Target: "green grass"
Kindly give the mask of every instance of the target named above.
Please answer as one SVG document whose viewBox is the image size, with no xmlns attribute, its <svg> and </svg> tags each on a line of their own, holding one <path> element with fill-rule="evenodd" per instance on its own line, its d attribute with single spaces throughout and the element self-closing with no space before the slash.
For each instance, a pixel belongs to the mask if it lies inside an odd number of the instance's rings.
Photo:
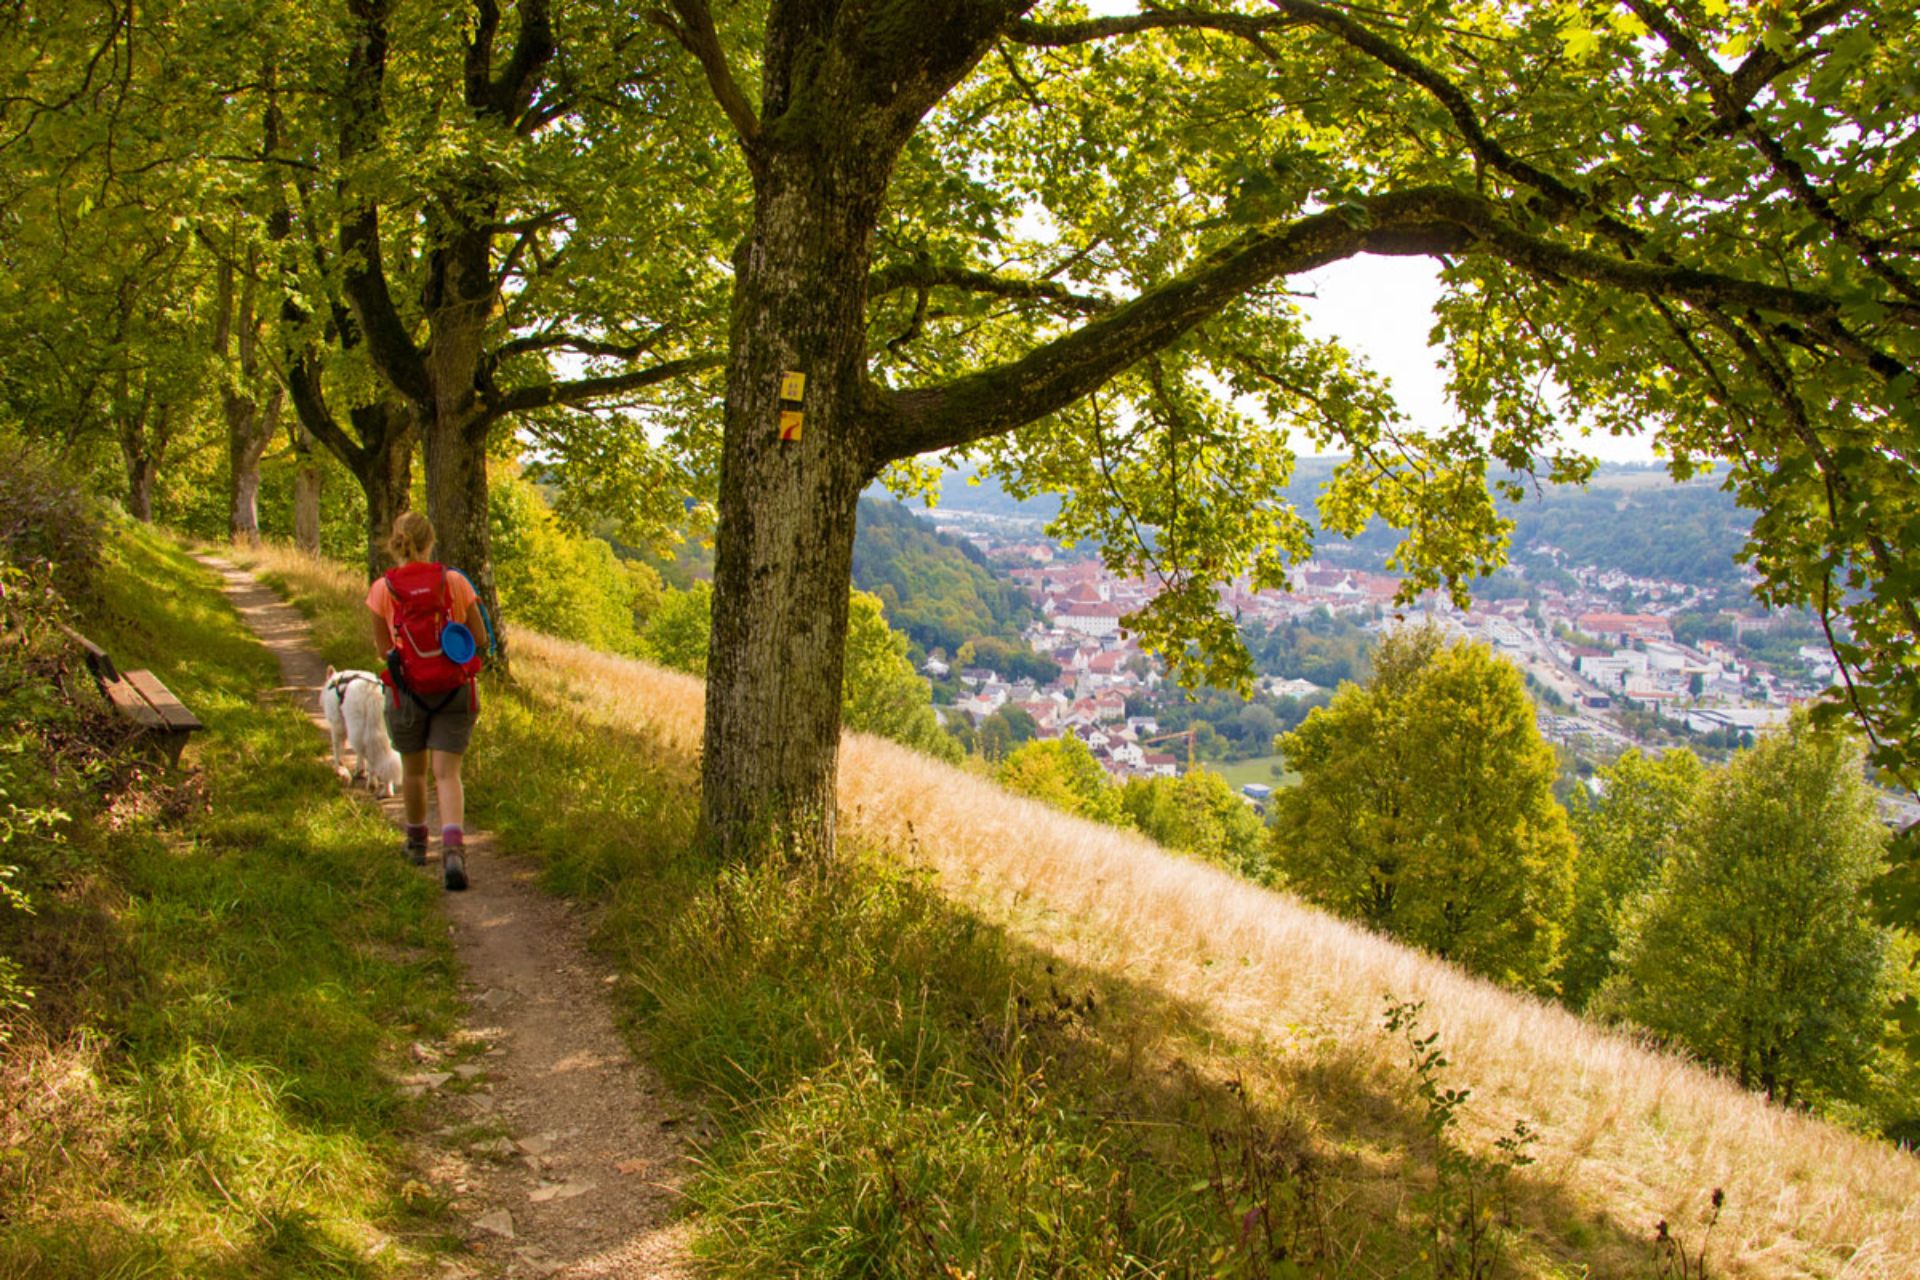
<svg viewBox="0 0 1920 1280">
<path fill-rule="evenodd" d="M 508 847 L 539 862 L 547 885 L 600 906 L 598 944 L 624 978 L 616 989 L 629 1033 L 670 1082 L 709 1113 L 718 1131 L 687 1194 L 702 1223 L 698 1250 L 716 1275 L 746 1277 L 1287 1276 L 1290 1259 L 1316 1263 L 1313 1274 L 1341 1274 L 1334 1250 L 1364 1249 L 1369 1275 L 1411 1274 L 1420 1244 L 1336 1175 L 1347 1157 L 1318 1150 L 1304 1121 L 1258 1082 L 1236 1078 L 1199 1017 L 1152 992 L 1039 955 L 938 893 L 923 875 L 883 852 L 846 847 L 835 868 L 719 866 L 694 850 L 695 775 L 640 728 L 607 728 L 528 682 L 491 685 L 466 771 L 470 814 Z M 336 663 L 365 660 L 357 603 L 348 587 L 291 571 L 277 580 L 314 618 L 322 650 Z M 1336 1244 L 1324 1223 L 1340 1216 L 1367 1239 Z M 1388 1105 L 1399 1139 L 1410 1146 L 1417 1121 Z"/>
<path fill-rule="evenodd" d="M 405 1110 L 390 1081 L 407 1041 L 441 1035 L 453 1025 L 451 958 L 430 885 L 403 867 L 383 818 L 341 790 L 302 711 L 260 693 L 280 683 L 276 666 L 223 601 L 214 577 L 162 537 L 131 529 L 115 536 L 98 606 L 79 621 L 124 667 L 150 667 L 205 723 L 176 775 L 121 755 L 93 763 L 89 785 L 67 795 L 76 821 L 27 873 L 38 914 L 9 924 L 8 942 L 39 991 L 0 1078 L 14 1104 L 0 1196 L 0 1276 L 380 1276 L 400 1273 L 441 1246 L 441 1224 L 403 1203 Z"/>
<path fill-rule="evenodd" d="M 1277 777 L 1273 771 L 1274 766 L 1284 766 L 1284 757 L 1276 754 L 1227 763 L 1217 762 L 1202 762 L 1198 767 L 1220 774 L 1236 790 L 1248 783 L 1267 785 L 1277 789 L 1297 785 L 1300 774 L 1284 768 Z"/>
</svg>

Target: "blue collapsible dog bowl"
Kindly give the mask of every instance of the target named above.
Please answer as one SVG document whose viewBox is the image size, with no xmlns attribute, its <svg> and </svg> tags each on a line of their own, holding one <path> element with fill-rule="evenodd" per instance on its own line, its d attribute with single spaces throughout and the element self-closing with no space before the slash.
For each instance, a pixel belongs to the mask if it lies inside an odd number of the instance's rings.
<svg viewBox="0 0 1920 1280">
<path fill-rule="evenodd" d="M 459 622 L 451 622 L 444 627 L 440 637 L 443 654 L 454 663 L 463 664 L 472 659 L 476 652 L 476 640 L 469 628 Z"/>
</svg>

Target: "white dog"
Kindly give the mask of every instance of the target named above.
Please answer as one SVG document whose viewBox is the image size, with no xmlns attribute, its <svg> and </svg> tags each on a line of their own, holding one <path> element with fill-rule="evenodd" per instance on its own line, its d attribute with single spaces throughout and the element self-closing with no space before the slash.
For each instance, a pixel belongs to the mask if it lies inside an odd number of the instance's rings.
<svg viewBox="0 0 1920 1280">
<path fill-rule="evenodd" d="M 392 795 L 397 791 L 402 777 L 402 761 L 389 742 L 384 719 L 385 688 L 375 673 L 358 670 L 335 671 L 330 666 L 319 697 L 331 736 L 334 766 L 353 781 L 363 779 L 375 795 Z M 358 757 L 356 767 L 349 773 L 342 756 L 342 743 Z"/>
</svg>

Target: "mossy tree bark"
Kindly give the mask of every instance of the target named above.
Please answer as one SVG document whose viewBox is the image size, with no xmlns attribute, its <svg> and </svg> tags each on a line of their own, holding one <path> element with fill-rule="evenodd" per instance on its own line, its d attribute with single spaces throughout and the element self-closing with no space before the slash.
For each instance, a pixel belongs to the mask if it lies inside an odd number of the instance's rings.
<svg viewBox="0 0 1920 1280">
<path fill-rule="evenodd" d="M 716 598 L 708 667 L 704 807 L 705 824 L 723 849 L 738 856 L 769 837 L 800 848 L 829 849 L 833 841 L 840 701 L 857 499 L 876 471 L 861 410 L 865 370 L 863 309 L 869 240 L 887 158 L 799 154 L 770 158 L 758 196 L 753 234 L 739 262 L 728 383 L 715 574 Z M 805 376 L 800 439 L 780 439 L 782 381 L 789 372 Z"/>
<path fill-rule="evenodd" d="M 321 548 L 321 508 L 324 486 L 324 474 L 314 451 L 314 438 L 304 427 L 295 422 L 290 429 L 292 448 L 296 458 L 294 485 L 293 536 L 297 549 L 310 554 L 318 554 Z"/>
</svg>

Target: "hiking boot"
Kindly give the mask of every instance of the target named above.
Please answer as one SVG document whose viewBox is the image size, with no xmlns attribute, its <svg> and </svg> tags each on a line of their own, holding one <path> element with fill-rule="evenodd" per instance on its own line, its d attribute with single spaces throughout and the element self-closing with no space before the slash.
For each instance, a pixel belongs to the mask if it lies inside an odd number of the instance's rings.
<svg viewBox="0 0 1920 1280">
<path fill-rule="evenodd" d="M 446 891 L 461 891 L 468 888 L 468 880 L 463 852 L 451 849 L 443 849 L 443 881 Z"/>
<path fill-rule="evenodd" d="M 427 841 L 423 838 L 416 839 L 410 838 L 405 841 L 404 849 L 405 855 L 411 864 L 417 866 L 424 866 L 427 859 Z"/>
</svg>

